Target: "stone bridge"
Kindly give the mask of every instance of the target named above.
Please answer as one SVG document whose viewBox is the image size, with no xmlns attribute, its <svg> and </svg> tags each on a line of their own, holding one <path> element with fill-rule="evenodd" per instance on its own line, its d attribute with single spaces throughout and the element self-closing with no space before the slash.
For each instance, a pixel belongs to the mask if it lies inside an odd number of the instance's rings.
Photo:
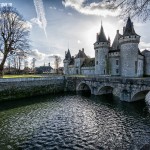
<svg viewBox="0 0 150 150">
<path fill-rule="evenodd" d="M 115 97 L 116 96 L 120 98 L 120 100 L 130 102 L 136 101 L 142 99 L 146 99 L 144 98 L 150 99 L 150 78 L 130 78 L 112 77 L 66 77 L 66 90 L 69 91 L 89 91 L 94 95 L 100 95 L 112 93 Z"/>
</svg>

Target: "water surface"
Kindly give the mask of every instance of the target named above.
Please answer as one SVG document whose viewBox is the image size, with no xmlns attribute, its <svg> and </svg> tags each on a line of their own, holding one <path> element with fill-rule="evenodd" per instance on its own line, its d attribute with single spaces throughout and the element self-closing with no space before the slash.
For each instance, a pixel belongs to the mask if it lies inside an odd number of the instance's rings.
<svg viewBox="0 0 150 150">
<path fill-rule="evenodd" d="M 113 98 L 110 96 L 86 96 L 70 94 L 66 94 L 64 95 L 50 96 L 30 98 L 8 102 L 0 102 L 0 149 L 4 150 L 7 149 L 39 150 L 53 150 L 51 149 L 60 150 L 90 150 L 109 149 L 126 150 L 126 149 L 133 150 L 140 149 L 144 145 L 150 142 L 150 114 L 148 113 L 148 109 L 144 101 L 145 100 L 133 103 L 122 102 Z"/>
</svg>

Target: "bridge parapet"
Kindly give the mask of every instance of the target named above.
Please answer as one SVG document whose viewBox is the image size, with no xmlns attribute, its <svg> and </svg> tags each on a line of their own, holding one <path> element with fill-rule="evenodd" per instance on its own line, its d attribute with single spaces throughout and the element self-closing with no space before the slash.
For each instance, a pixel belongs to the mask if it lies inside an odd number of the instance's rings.
<svg viewBox="0 0 150 150">
<path fill-rule="evenodd" d="M 82 89 L 84 86 L 81 87 L 82 84 L 87 85 L 91 91 L 91 94 L 98 95 L 106 94 L 111 93 L 116 96 L 120 98 L 120 100 L 125 101 L 131 102 L 134 101 L 145 98 L 145 97 L 149 90 L 150 92 L 150 78 L 130 78 L 114 77 L 106 76 L 108 77 L 91 76 L 89 77 L 66 77 L 66 84 L 67 89 L 69 86 L 69 90 L 74 91 L 82 90 Z"/>
</svg>

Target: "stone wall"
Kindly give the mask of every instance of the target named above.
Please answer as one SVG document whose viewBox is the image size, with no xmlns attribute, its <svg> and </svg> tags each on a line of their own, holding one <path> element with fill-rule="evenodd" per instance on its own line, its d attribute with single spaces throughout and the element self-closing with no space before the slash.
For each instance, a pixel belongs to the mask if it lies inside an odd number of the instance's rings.
<svg viewBox="0 0 150 150">
<path fill-rule="evenodd" d="M 116 76 L 120 75 L 120 57 L 118 56 L 109 56 L 109 73 L 114 76 Z M 116 60 L 118 60 L 118 64 L 117 65 Z"/>
<path fill-rule="evenodd" d="M 84 75 L 94 75 L 95 73 L 95 67 L 82 67 L 81 70 L 81 74 Z"/>
<path fill-rule="evenodd" d="M 150 76 L 150 51 L 146 50 L 145 50 L 141 53 L 143 54 L 145 58 L 144 65 L 144 75 L 146 76 Z"/>
<path fill-rule="evenodd" d="M 121 47 L 120 57 L 121 63 L 121 76 L 124 77 L 137 77 L 137 69 L 136 65 L 139 65 L 137 64 L 138 62 L 138 44 L 136 43 L 124 43 L 126 44 L 122 44 Z"/>
<path fill-rule="evenodd" d="M 95 49 L 95 74 L 103 75 L 107 74 L 107 69 L 106 64 L 107 66 L 108 53 L 109 49 L 108 51 L 108 47 L 100 47 L 99 49 Z"/>
<path fill-rule="evenodd" d="M 63 92 L 64 90 L 64 77 L 57 77 L 53 78 L 26 78 L 8 79 L 0 79 L 0 100 L 9 99 L 13 99 L 27 97 L 35 96 L 40 95 L 50 94 L 54 94 L 59 92 Z"/>
</svg>

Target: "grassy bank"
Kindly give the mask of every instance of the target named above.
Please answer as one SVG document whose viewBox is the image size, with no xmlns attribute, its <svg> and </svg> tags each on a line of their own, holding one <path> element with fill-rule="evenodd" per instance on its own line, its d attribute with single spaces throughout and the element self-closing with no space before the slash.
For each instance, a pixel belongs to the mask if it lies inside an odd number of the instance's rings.
<svg viewBox="0 0 150 150">
<path fill-rule="evenodd" d="M 4 75 L 3 78 L 35 78 L 44 77 L 42 75 Z"/>
</svg>

